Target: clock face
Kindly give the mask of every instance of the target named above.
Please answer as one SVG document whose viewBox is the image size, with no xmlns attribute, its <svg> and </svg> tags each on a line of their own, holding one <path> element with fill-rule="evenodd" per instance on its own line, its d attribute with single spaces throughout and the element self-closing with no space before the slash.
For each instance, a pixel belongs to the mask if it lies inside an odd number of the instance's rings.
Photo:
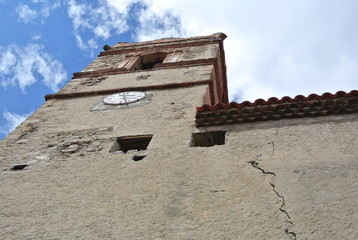
<svg viewBox="0 0 358 240">
<path fill-rule="evenodd" d="M 145 98 L 145 93 L 141 92 L 136 92 L 132 91 L 130 92 L 123 92 L 115 94 L 108 96 L 103 99 L 104 104 L 111 105 L 123 105 L 139 101 Z"/>
</svg>

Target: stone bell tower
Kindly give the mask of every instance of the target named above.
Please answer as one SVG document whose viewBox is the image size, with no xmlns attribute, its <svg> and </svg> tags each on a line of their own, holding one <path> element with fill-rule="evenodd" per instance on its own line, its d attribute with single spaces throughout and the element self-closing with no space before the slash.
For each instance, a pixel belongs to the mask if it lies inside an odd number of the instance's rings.
<svg viewBox="0 0 358 240">
<path fill-rule="evenodd" d="M 358 184 L 358 91 L 317 94 L 306 96 L 260 99 L 254 102 L 228 103 L 226 72 L 223 44 L 224 34 L 218 33 L 208 36 L 164 39 L 140 43 L 119 43 L 111 47 L 107 45 L 99 56 L 81 72 L 75 73 L 72 80 L 56 94 L 46 95 L 46 103 L 0 143 L 0 210 L 0 227 L 2 239 L 222 239 L 358 239 Z"/>
<path fill-rule="evenodd" d="M 191 135 L 195 128 L 195 106 L 228 102 L 226 71 L 223 42 L 226 37 L 222 32 L 208 36 L 181 39 L 171 38 L 139 43 L 119 43 L 111 47 L 107 46 L 105 51 L 82 71 L 74 74 L 72 80 L 56 94 L 47 95 L 45 104 L 1 142 L 0 162 L 3 169 L 2 176 L 2 205 L 3 233 L 5 237 L 14 236 L 25 238 L 56 238 L 60 236 L 88 238 L 139 239 L 179 238 L 192 235 L 179 229 L 191 228 L 193 232 L 206 220 L 205 206 L 215 199 L 204 196 L 200 189 L 210 187 L 205 178 L 194 176 L 210 163 L 201 161 L 202 156 L 195 151 L 190 153 Z"/>
<path fill-rule="evenodd" d="M 95 60 L 81 72 L 74 73 L 74 79 L 63 89 L 57 94 L 45 96 L 47 100 L 51 99 L 70 98 L 80 96 L 106 94 L 130 90 L 150 90 L 171 89 L 202 85 L 208 85 L 203 100 L 205 104 L 215 104 L 221 102 L 228 103 L 225 59 L 223 47 L 223 41 L 226 37 L 224 33 L 219 33 L 208 36 L 183 39 L 178 39 L 172 38 L 140 43 L 119 43 L 111 47 L 107 47 L 105 52 L 100 53 L 99 57 Z"/>
</svg>

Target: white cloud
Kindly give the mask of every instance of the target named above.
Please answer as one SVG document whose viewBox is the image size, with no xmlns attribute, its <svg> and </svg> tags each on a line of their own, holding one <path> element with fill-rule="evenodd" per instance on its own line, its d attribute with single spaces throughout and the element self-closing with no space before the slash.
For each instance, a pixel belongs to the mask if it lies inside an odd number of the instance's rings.
<svg viewBox="0 0 358 240">
<path fill-rule="evenodd" d="M 2 114 L 6 122 L 5 123 L 5 124 L 0 127 L 0 134 L 2 135 L 6 135 L 10 133 L 12 131 L 28 117 L 32 114 L 31 113 L 27 114 L 22 114 L 13 113 L 6 111 Z"/>
<path fill-rule="evenodd" d="M 31 21 L 37 18 L 38 14 L 39 13 L 35 10 L 31 9 L 28 5 L 21 3 L 15 8 L 17 15 L 18 13 L 19 20 L 26 23 Z"/>
<path fill-rule="evenodd" d="M 16 65 L 17 60 L 17 56 L 13 53 L 10 51 L 3 51 L 1 55 L 2 55 L 0 59 L 0 73 L 4 74 L 5 75 L 9 74 L 12 67 L 12 66 Z"/>
<path fill-rule="evenodd" d="M 41 40 L 42 39 L 42 35 L 40 34 L 35 34 L 32 36 L 32 40 L 34 41 Z"/>
<path fill-rule="evenodd" d="M 288 1 L 282 0 L 270 1 L 254 0 L 250 1 L 242 0 L 224 0 L 219 3 L 205 0 L 144 0 L 148 7 L 140 13 L 139 20 L 141 24 L 136 35 L 138 40 L 156 39 L 174 34 L 189 36 L 207 35 L 217 32 L 225 32 L 228 36 L 225 45 L 229 84 L 230 98 L 237 100 L 252 100 L 274 96 L 281 97 L 285 95 L 294 96 L 299 94 L 322 93 L 327 91 L 334 92 L 340 90 L 349 91 L 357 87 L 358 48 L 355 46 L 358 41 L 358 31 L 356 27 L 358 2 L 354 0 L 347 0 L 339 2 L 332 0 L 296 0 Z M 173 21 L 164 14 L 169 12 L 171 16 L 175 16 L 181 24 L 167 24 Z"/>
<path fill-rule="evenodd" d="M 61 6 L 61 4 L 60 0 L 48 1 L 50 0 L 32 0 L 33 3 L 36 4 L 36 8 L 31 8 L 27 5 L 23 3 L 19 3 L 15 9 L 16 12 L 19 18 L 19 21 L 26 23 L 33 21 L 38 18 L 41 18 L 42 21 L 50 15 L 50 11 L 51 11 Z"/>
<path fill-rule="evenodd" d="M 63 68 L 62 63 L 57 60 L 51 55 L 43 51 L 43 46 L 36 44 L 30 44 L 24 47 L 13 45 L 5 47 L 0 47 L 0 85 L 4 87 L 9 86 L 7 85 L 19 86 L 22 91 L 25 92 L 26 87 L 34 84 L 41 79 L 42 83 L 53 91 L 58 91 L 58 85 L 67 79 L 67 73 Z"/>
<path fill-rule="evenodd" d="M 142 9 L 139 14 L 139 26 L 136 32 L 136 37 L 138 41 L 146 41 L 154 39 L 158 39 L 166 37 L 178 37 L 182 35 L 180 27 L 180 20 L 168 11 L 156 9 L 151 6 L 150 7 Z"/>
<path fill-rule="evenodd" d="M 151 2 L 136 0 L 99 0 L 95 2 L 98 4 L 84 3 L 80 3 L 75 0 L 68 0 L 68 15 L 72 22 L 74 29 L 74 33 L 76 40 L 77 46 L 83 50 L 90 50 L 97 47 L 97 41 L 100 39 L 106 40 L 112 36 L 121 34 L 130 30 L 137 32 L 136 39 L 142 41 L 153 38 L 157 38 L 180 35 L 178 19 L 168 11 L 163 11 L 152 8 Z M 130 19 L 134 20 L 138 22 L 139 26 L 135 26 L 131 29 L 129 25 Z"/>
<path fill-rule="evenodd" d="M 68 3 L 68 15 L 72 22 L 74 29 L 74 33 L 77 44 L 81 49 L 89 49 L 97 47 L 97 40 L 101 39 L 105 40 L 114 35 L 117 35 L 128 31 L 129 27 L 127 23 L 128 14 L 132 5 L 139 1 L 126 1 L 104 0 L 97 1 L 97 6 L 87 3 L 79 3 L 74 0 L 70 0 Z"/>
</svg>

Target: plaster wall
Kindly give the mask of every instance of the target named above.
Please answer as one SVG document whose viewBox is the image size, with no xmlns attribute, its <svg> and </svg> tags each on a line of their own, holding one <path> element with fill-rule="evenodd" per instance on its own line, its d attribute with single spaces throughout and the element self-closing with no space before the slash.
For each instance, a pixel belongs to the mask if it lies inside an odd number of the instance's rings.
<svg viewBox="0 0 358 240">
<path fill-rule="evenodd" d="M 0 175 L 1 186 L 0 227 L 5 239 L 221 239 L 357 239 L 357 201 L 358 197 L 357 180 L 357 143 L 358 115 L 310 119 L 288 120 L 200 129 L 194 127 L 195 105 L 202 101 L 199 93 L 204 93 L 205 85 L 168 91 L 154 91 L 152 103 L 135 108 L 91 112 L 87 110 L 102 96 L 64 100 L 50 100 L 26 122 L 1 143 L 1 162 L 3 170 Z M 108 153 L 115 136 L 147 134 L 155 134 L 147 150 L 129 153 Z M 210 147 L 189 147 L 192 132 L 226 130 L 226 144 Z M 26 162 L 31 166 L 21 171 L 8 171 L 10 164 Z M 139 154 L 146 156 L 142 161 L 133 161 L 132 157 Z M 72 145 L 79 145 L 77 149 L 68 149 Z"/>
<path fill-rule="evenodd" d="M 80 95 L 66 99 L 50 99 L 28 119 L 0 143 L 0 202 L 0 230 L 2 239 L 252 239 L 357 239 L 358 177 L 358 114 L 313 118 L 308 118 L 206 128 L 195 128 L 195 107 L 202 105 L 207 92 L 208 84 L 159 90 L 155 88 L 147 91 L 147 99 L 135 107 L 92 111 L 106 95 Z M 93 79 L 87 78 L 73 79 L 60 93 L 94 92 L 107 89 L 205 81 L 213 80 L 213 66 L 196 66 L 119 74 Z M 154 134 L 147 150 L 126 153 L 110 151 L 118 136 Z M 226 144 L 209 147 L 190 147 L 192 133 L 214 131 L 226 131 Z M 180 61 L 217 57 L 218 44 L 182 48 L 184 53 Z M 124 55 L 100 57 L 85 70 L 109 67 Z M 19 163 L 29 165 L 23 169 L 15 171 L 10 170 Z M 145 156 L 141 161 L 134 161 L 133 156 Z"/>
<path fill-rule="evenodd" d="M 208 81 L 212 79 L 213 65 L 208 65 L 206 66 L 202 66 L 182 68 L 166 69 L 151 71 L 138 71 L 130 73 L 120 74 L 94 78 L 81 78 L 73 79 L 58 93 L 71 93 L 75 92 L 77 93 L 89 91 L 96 91 L 106 89 L 110 89 L 132 87 L 145 87 L 159 85 L 190 82 Z"/>
</svg>

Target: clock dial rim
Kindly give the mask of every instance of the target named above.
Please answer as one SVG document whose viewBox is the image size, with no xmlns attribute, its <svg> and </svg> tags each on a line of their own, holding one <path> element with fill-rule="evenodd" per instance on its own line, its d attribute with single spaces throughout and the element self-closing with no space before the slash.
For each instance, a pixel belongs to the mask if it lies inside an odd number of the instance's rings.
<svg viewBox="0 0 358 240">
<path fill-rule="evenodd" d="M 134 91 L 125 91 L 127 92 L 122 92 L 114 94 L 107 96 L 103 99 L 103 103 L 106 105 L 127 105 L 131 103 L 137 102 L 145 98 L 145 96 L 146 96 L 144 92 Z M 130 96 L 129 98 L 127 97 Z"/>
</svg>

